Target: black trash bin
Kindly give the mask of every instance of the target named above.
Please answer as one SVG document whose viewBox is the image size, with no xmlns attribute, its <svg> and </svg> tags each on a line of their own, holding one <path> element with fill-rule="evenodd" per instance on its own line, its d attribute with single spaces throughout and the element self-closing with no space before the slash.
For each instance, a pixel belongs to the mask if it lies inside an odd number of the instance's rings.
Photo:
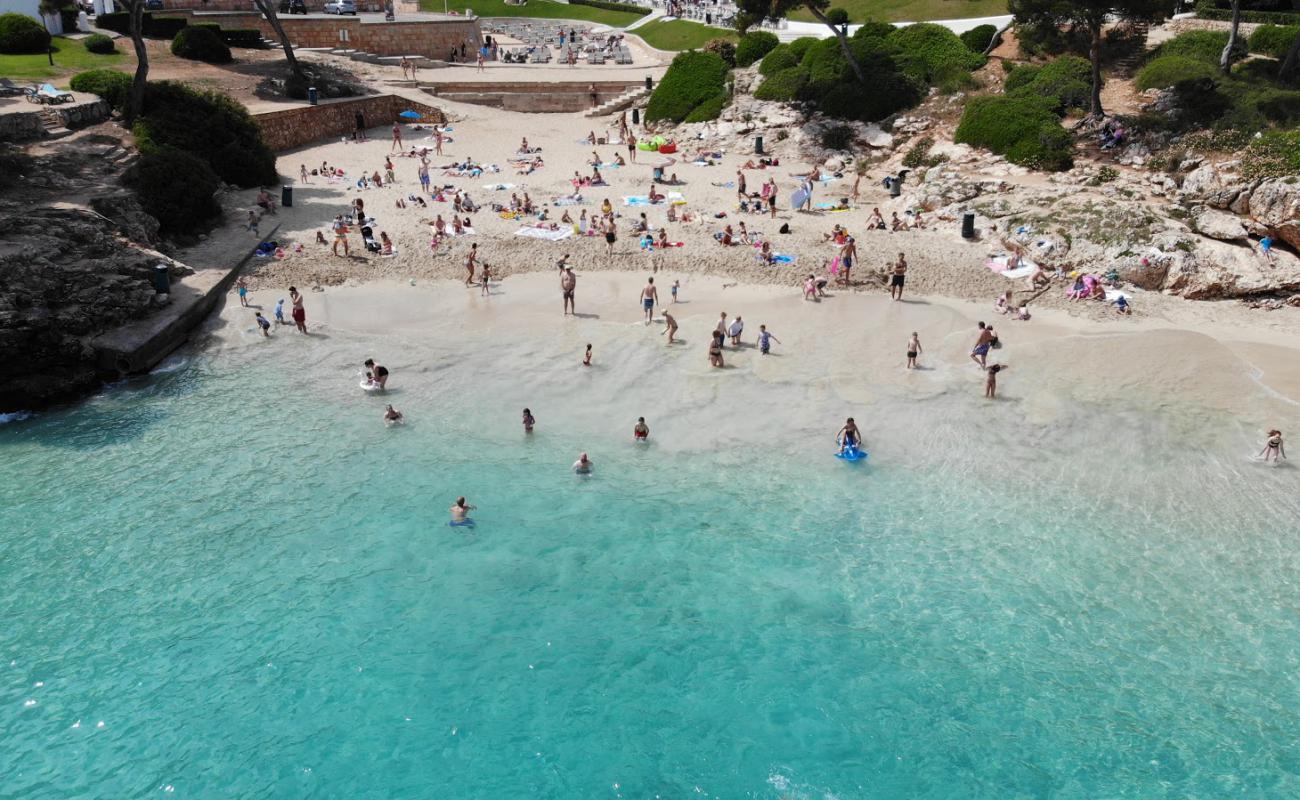
<svg viewBox="0 0 1300 800">
<path fill-rule="evenodd" d="M 900 197 L 901 193 L 902 179 L 895 177 L 890 182 L 889 191 L 891 199 L 892 198 Z"/>
<path fill-rule="evenodd" d="M 763 143 L 763 136 L 755 136 L 755 154 L 760 155 L 760 156 L 764 154 Z"/>
<path fill-rule="evenodd" d="M 646 75 L 645 80 L 645 87 L 647 91 L 653 91 L 653 82 L 652 77 Z"/>
<path fill-rule="evenodd" d="M 285 208 L 292 207 L 293 204 L 292 199 L 293 194 L 291 186 L 285 185 L 282 189 L 281 206 Z"/>
<path fill-rule="evenodd" d="M 636 125 L 640 123 L 639 114 L 639 109 L 634 108 L 632 111 L 632 124 Z"/>
<path fill-rule="evenodd" d="M 966 239 L 972 239 L 975 235 L 974 225 L 975 217 L 975 213 L 967 212 L 963 214 L 961 230 L 961 236 Z"/>
<path fill-rule="evenodd" d="M 169 294 L 170 290 L 169 269 L 167 265 L 159 263 L 153 269 L 151 275 L 151 280 L 153 287 L 158 294 Z"/>
<path fill-rule="evenodd" d="M 310 105 L 317 105 L 319 96 L 318 89 L 315 87 L 309 87 L 307 91 L 307 98 Z"/>
</svg>

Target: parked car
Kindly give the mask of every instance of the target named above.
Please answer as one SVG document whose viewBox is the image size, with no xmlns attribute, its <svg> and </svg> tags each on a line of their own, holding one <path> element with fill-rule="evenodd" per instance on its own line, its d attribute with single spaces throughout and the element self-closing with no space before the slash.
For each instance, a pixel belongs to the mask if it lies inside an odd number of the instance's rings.
<svg viewBox="0 0 1300 800">
<path fill-rule="evenodd" d="M 164 6 L 163 0 L 145 0 L 144 6 L 146 10 L 162 10 Z"/>
<path fill-rule="evenodd" d="M 324 13 L 341 15 L 346 14 L 356 15 L 357 11 L 356 7 L 355 0 L 329 0 L 325 4 L 323 8 Z"/>
<path fill-rule="evenodd" d="M 281 0 L 278 10 L 279 14 L 307 14 L 308 12 L 304 0 Z"/>
</svg>

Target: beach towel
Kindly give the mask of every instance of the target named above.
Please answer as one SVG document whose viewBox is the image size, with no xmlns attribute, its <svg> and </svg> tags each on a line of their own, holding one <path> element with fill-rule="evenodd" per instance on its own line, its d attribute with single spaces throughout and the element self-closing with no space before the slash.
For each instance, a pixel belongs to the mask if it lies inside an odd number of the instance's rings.
<svg viewBox="0 0 1300 800">
<path fill-rule="evenodd" d="M 573 196 L 566 196 L 555 198 L 553 201 L 554 205 L 559 206 L 566 206 L 579 205 L 585 203 L 581 195 L 575 195 Z"/>
<path fill-rule="evenodd" d="M 796 210 L 803 206 L 807 201 L 810 195 L 808 191 L 801 187 L 793 192 L 791 196 L 791 207 Z"/>
<path fill-rule="evenodd" d="M 1037 265 L 1027 259 L 1021 259 L 1021 266 L 1008 271 L 1009 256 L 1004 255 L 992 256 L 986 260 L 985 266 L 992 271 L 999 274 L 1003 277 L 1014 280 L 1028 277 L 1036 271 Z"/>
<path fill-rule="evenodd" d="M 1130 300 L 1130 296 L 1123 292 L 1117 289 L 1106 288 L 1105 291 L 1105 301 L 1112 303 L 1122 298 L 1126 301 Z"/>
<path fill-rule="evenodd" d="M 789 265 L 795 263 L 796 257 L 792 255 L 782 254 L 774 254 L 771 261 L 775 264 Z"/>
<path fill-rule="evenodd" d="M 516 231 L 515 235 L 545 240 L 554 242 L 569 238 L 573 235 L 573 229 L 568 226 L 562 226 L 555 230 L 531 227 L 526 226 Z"/>
<path fill-rule="evenodd" d="M 497 183 L 495 184 L 485 184 L 482 188 L 495 191 L 508 190 L 513 188 L 517 185 L 510 183 Z"/>
<path fill-rule="evenodd" d="M 680 192 L 669 192 L 666 196 L 666 200 L 655 203 L 651 203 L 648 196 L 627 196 L 623 197 L 623 204 L 626 206 L 639 206 L 660 205 L 665 202 L 675 205 L 682 205 L 686 203 L 683 196 Z"/>
</svg>

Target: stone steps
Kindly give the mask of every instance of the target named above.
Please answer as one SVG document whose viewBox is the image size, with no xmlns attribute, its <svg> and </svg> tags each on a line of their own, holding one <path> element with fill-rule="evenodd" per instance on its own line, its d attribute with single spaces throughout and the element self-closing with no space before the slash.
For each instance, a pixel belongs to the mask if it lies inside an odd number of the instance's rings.
<svg viewBox="0 0 1300 800">
<path fill-rule="evenodd" d="M 65 127 L 62 119 L 51 107 L 42 107 L 40 112 L 45 132 L 45 137 L 55 139 L 70 135 L 72 131 Z"/>
<path fill-rule="evenodd" d="M 585 117 L 592 118 L 602 116 L 621 111 L 634 104 L 638 100 L 648 95 L 649 91 L 642 85 L 626 92 L 591 109 L 584 114 Z"/>
</svg>

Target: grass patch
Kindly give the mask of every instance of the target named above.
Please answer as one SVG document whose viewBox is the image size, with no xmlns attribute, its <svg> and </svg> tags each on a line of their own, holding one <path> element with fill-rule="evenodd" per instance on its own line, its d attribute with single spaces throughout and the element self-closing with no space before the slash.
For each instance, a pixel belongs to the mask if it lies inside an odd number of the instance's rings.
<svg viewBox="0 0 1300 800">
<path fill-rule="evenodd" d="M 47 54 L 0 55 L 0 74 L 13 79 L 45 79 L 67 77 L 76 72 L 116 65 L 126 57 L 123 53 L 101 55 L 88 52 L 80 42 L 62 37 L 53 37 L 55 67 L 50 67 Z"/>
<path fill-rule="evenodd" d="M 884 22 L 921 21 L 969 18 L 1004 15 L 1008 13 L 1007 0 L 838 0 L 832 4 L 848 12 L 851 23 L 861 23 L 869 19 Z M 814 17 L 804 9 L 791 14 L 791 19 L 803 21 L 816 21 Z"/>
<path fill-rule="evenodd" d="M 508 5 L 502 0 L 451 0 L 448 7 L 456 11 L 470 10 L 480 17 L 522 17 L 575 20 L 603 24 L 615 27 L 625 27 L 645 15 L 629 12 L 613 11 L 586 6 L 552 2 L 548 0 L 530 0 L 523 6 Z M 420 10 L 441 13 L 443 9 L 443 0 L 420 0 Z"/>
<path fill-rule="evenodd" d="M 640 36 L 649 46 L 666 51 L 680 51 L 700 48 L 711 39 L 721 38 L 737 41 L 736 32 L 684 20 L 667 21 L 657 20 L 635 29 L 632 33 Z"/>
</svg>

